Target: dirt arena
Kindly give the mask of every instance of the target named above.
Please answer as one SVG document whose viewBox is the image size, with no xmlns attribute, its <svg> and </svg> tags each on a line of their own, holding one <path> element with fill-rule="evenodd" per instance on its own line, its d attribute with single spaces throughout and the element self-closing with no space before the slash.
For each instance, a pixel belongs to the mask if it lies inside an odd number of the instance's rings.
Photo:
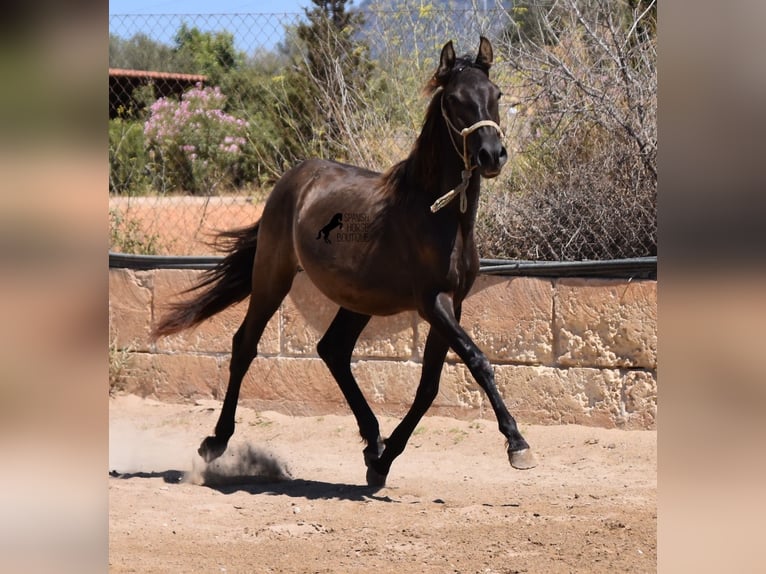
<svg viewBox="0 0 766 574">
<path fill-rule="evenodd" d="M 438 417 L 424 417 L 403 455 L 393 465 L 387 486 L 377 490 L 365 486 L 362 446 L 351 415 L 301 418 L 239 407 L 237 432 L 221 462 L 208 469 L 196 454 L 197 445 L 214 427 L 220 405 L 215 401 L 201 401 L 193 405 L 168 404 L 127 395 L 110 398 L 109 572 L 198 572 L 425 573 L 656 572 L 657 431 L 626 431 L 578 426 L 522 426 L 522 431 L 536 450 L 541 464 L 529 472 L 510 469 L 502 438 L 492 420 L 462 421 Z M 382 431 L 388 434 L 398 421 L 383 416 Z"/>
<path fill-rule="evenodd" d="M 541 466 L 529 471 L 514 471 L 507 462 L 503 439 L 492 420 L 462 421 L 438 417 L 425 417 L 403 455 L 395 462 L 385 488 L 377 490 L 366 487 L 360 440 L 352 416 L 293 417 L 239 407 L 238 428 L 219 469 L 205 469 L 195 449 L 215 425 L 220 406 L 215 400 L 192 405 L 166 404 L 129 395 L 110 398 L 109 572 L 300 573 L 483 573 L 656 572 L 657 431 L 625 431 L 577 426 L 525 426 L 521 429 L 540 457 Z M 206 202 L 178 197 L 160 203 L 138 199 L 124 205 L 115 199 L 112 206 L 160 243 L 162 253 L 208 255 L 210 231 L 251 224 L 260 216 L 261 205 L 228 198 Z M 389 433 L 398 421 L 382 417 L 382 432 Z"/>
</svg>

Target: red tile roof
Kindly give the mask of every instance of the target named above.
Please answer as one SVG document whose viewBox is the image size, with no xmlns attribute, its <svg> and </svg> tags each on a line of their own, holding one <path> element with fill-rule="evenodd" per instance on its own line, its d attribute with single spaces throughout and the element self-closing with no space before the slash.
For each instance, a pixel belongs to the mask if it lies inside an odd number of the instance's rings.
<svg viewBox="0 0 766 574">
<path fill-rule="evenodd" d="M 150 71 L 116 68 L 109 68 L 109 77 L 116 77 L 151 78 L 155 79 L 176 80 L 199 82 L 203 82 L 207 81 L 207 76 L 195 74 L 188 74 L 165 72 Z"/>
</svg>

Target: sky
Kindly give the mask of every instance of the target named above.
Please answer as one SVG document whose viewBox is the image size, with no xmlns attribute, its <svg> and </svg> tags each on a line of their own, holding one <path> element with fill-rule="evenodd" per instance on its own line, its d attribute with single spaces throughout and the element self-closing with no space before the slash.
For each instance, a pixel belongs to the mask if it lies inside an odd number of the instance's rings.
<svg viewBox="0 0 766 574">
<path fill-rule="evenodd" d="M 311 4 L 310 0 L 253 0 L 249 1 L 241 0 L 109 0 L 109 14 L 197 14 L 220 13 L 303 13 L 303 8 Z"/>
<path fill-rule="evenodd" d="M 311 0 L 113 0 L 109 1 L 110 32 L 127 39 L 140 32 L 148 34 L 153 40 L 172 45 L 174 35 L 181 23 L 189 20 L 181 17 L 147 20 L 141 17 L 112 19 L 112 15 L 139 15 L 154 14 L 159 15 L 182 14 L 193 15 L 216 14 L 293 14 L 304 15 L 304 7 L 311 6 Z M 203 31 L 218 32 L 223 25 L 235 35 L 235 48 L 250 54 L 256 41 L 259 48 L 271 49 L 284 37 L 282 21 L 294 22 L 297 17 L 274 17 L 267 20 L 259 20 L 255 28 L 242 32 L 238 25 L 253 25 L 251 18 L 243 22 L 236 18 L 224 20 L 228 23 L 222 25 L 219 18 L 197 18 L 190 23 Z M 256 38 L 249 32 L 261 25 L 266 27 L 265 33 Z"/>
</svg>

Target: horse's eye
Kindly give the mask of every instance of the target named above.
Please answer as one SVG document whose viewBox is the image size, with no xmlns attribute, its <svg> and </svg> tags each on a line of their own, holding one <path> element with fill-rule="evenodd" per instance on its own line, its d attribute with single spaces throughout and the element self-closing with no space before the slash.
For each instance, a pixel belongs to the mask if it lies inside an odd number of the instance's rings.
<svg viewBox="0 0 766 574">
<path fill-rule="evenodd" d="M 500 99 L 503 95 L 502 91 L 498 91 L 497 99 L 500 100 Z"/>
</svg>

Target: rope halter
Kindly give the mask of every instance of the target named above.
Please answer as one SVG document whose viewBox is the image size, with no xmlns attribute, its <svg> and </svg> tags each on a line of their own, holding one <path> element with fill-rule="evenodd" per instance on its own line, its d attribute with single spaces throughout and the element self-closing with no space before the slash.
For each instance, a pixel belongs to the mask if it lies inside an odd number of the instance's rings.
<svg viewBox="0 0 766 574">
<path fill-rule="evenodd" d="M 481 120 L 461 130 L 457 129 L 450 120 L 446 112 L 444 105 L 444 98 L 442 94 L 440 105 L 442 115 L 449 129 L 450 140 L 456 152 L 462 157 L 464 164 L 464 168 L 461 173 L 461 182 L 456 187 L 440 197 L 431 205 L 430 210 L 434 213 L 446 206 L 455 196 L 460 195 L 460 212 L 465 213 L 467 209 L 467 200 L 465 192 L 467 188 L 472 172 L 477 166 L 471 166 L 467 146 L 467 139 L 470 134 L 483 127 L 494 127 L 501 138 L 505 137 L 499 125 L 495 122 L 491 120 Z M 453 137 L 453 132 L 462 137 L 462 153 L 460 150 Z"/>
</svg>

